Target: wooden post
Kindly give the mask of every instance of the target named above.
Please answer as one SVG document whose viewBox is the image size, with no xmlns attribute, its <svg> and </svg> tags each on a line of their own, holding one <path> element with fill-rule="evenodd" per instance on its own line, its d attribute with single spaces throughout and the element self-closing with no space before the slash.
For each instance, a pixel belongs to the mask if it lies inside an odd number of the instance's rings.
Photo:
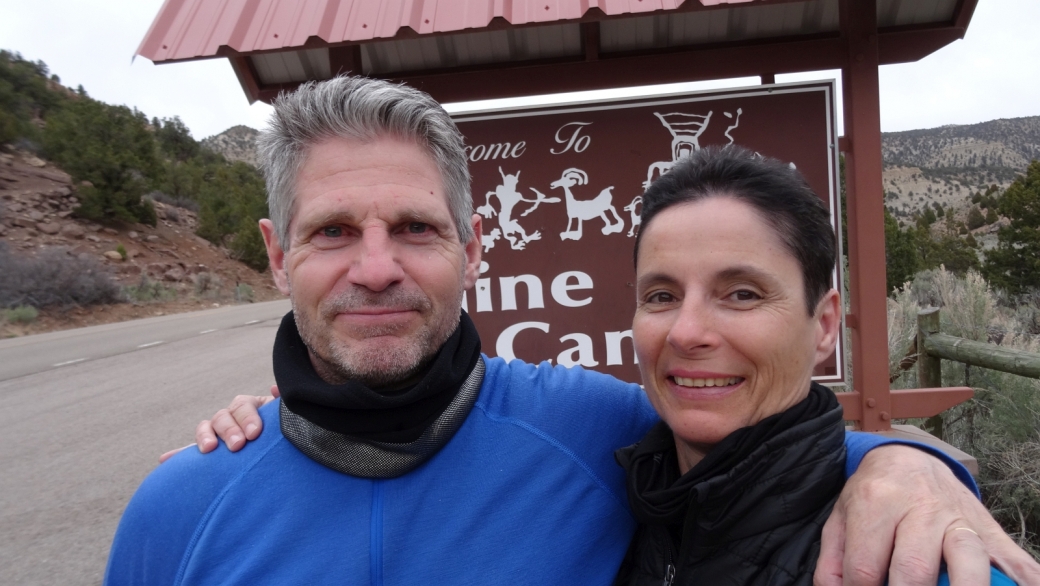
<svg viewBox="0 0 1040 586">
<path fill-rule="evenodd" d="M 928 354 L 925 347 L 927 337 L 932 334 L 938 333 L 940 329 L 940 317 L 939 308 L 931 307 L 918 312 L 917 318 L 918 328 L 916 344 L 917 352 L 918 386 L 922 388 L 937 388 L 942 386 L 941 375 L 941 361 L 939 357 Z"/>
<path fill-rule="evenodd" d="M 847 138 L 846 171 L 850 315 L 845 316 L 850 328 L 854 392 L 858 392 L 861 416 L 857 428 L 866 431 L 884 431 L 890 429 L 893 413 L 888 376 L 888 358 L 886 270 L 878 66 L 877 0 L 839 0 L 839 13 L 842 34 L 847 50 L 847 60 L 842 72 L 843 78 L 845 133 Z"/>
<path fill-rule="evenodd" d="M 918 312 L 917 319 L 918 329 L 916 338 L 918 387 L 925 388 L 938 388 L 942 386 L 941 373 L 941 359 L 927 353 L 925 348 L 927 337 L 940 331 L 940 317 L 939 308 L 930 307 Z M 928 418 L 925 425 L 936 438 L 943 441 L 944 429 L 944 423 L 941 413 Z"/>
</svg>

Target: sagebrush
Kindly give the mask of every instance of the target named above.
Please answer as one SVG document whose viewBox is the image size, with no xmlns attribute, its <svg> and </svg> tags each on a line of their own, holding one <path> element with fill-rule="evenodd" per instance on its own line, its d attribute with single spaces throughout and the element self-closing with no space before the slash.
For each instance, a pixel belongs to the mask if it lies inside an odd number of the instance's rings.
<svg viewBox="0 0 1040 586">
<path fill-rule="evenodd" d="M 9 308 L 20 306 L 31 306 L 39 309 L 50 306 L 67 306 L 118 303 L 122 301 L 121 289 L 107 270 L 97 261 L 90 257 L 73 255 L 66 248 L 54 248 L 44 249 L 34 256 L 19 255 L 9 250 L 5 242 L 0 242 L 0 295 L 0 307 Z"/>
<path fill-rule="evenodd" d="M 976 457 L 980 466 L 979 484 L 986 505 L 1008 533 L 1023 547 L 1035 555 L 1040 554 L 1040 381 L 1033 379 L 942 360 L 942 386 L 970 386 L 976 391 L 973 399 L 946 412 L 931 422 L 931 430 L 948 443 Z M 889 302 L 889 336 L 890 370 L 894 388 L 917 388 L 916 369 L 900 370 L 899 361 L 913 350 L 917 311 L 928 306 L 940 307 L 941 331 L 946 334 L 1018 350 L 1040 353 L 1040 338 L 1037 334 L 1037 295 L 1011 296 L 994 290 L 980 274 L 969 270 L 962 278 L 942 267 L 937 270 L 922 272 L 895 292 Z"/>
</svg>

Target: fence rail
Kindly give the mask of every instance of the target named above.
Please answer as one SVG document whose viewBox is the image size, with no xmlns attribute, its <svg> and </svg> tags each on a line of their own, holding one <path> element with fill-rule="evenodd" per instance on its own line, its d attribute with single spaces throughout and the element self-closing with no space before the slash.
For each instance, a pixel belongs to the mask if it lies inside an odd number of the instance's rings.
<svg viewBox="0 0 1040 586">
<path fill-rule="evenodd" d="M 919 385 L 923 387 L 941 387 L 941 359 L 945 359 L 1031 378 L 1040 378 L 1040 354 L 1004 348 L 994 345 L 940 333 L 939 308 L 928 308 L 918 312 L 917 359 Z"/>
</svg>

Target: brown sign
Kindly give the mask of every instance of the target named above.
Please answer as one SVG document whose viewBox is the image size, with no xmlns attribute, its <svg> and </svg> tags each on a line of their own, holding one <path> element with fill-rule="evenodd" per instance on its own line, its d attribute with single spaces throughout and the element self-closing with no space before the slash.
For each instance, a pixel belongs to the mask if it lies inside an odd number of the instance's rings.
<svg viewBox="0 0 1040 586">
<path fill-rule="evenodd" d="M 838 225 L 837 159 L 832 81 L 764 86 L 718 91 L 459 114 L 453 117 L 466 138 L 476 213 L 483 215 L 483 271 L 474 289 L 467 291 L 464 305 L 479 330 L 486 354 L 570 366 L 579 365 L 635 382 L 640 381 L 629 330 L 635 303 L 633 256 L 643 189 L 685 155 L 708 145 L 736 144 L 795 165 L 832 211 L 832 225 Z M 814 373 L 821 383 L 843 380 L 840 345 L 836 355 Z M 834 285 L 841 291 L 836 270 Z"/>
</svg>

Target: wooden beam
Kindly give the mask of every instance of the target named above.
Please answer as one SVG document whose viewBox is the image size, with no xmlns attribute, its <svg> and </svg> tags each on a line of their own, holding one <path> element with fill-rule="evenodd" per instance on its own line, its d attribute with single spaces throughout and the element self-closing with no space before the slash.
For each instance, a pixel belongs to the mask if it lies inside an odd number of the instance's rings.
<svg viewBox="0 0 1040 586">
<path fill-rule="evenodd" d="M 429 93 L 441 102 L 465 101 L 553 93 L 738 77 L 758 76 L 764 71 L 779 73 L 840 68 L 844 64 L 845 52 L 838 37 L 826 37 L 775 44 L 750 44 L 620 56 L 600 53 L 595 61 L 575 60 L 547 64 L 510 66 L 500 63 L 471 69 L 407 75 L 387 75 L 388 79 L 409 84 Z"/>
<path fill-rule="evenodd" d="M 357 75 L 363 74 L 362 63 L 361 46 L 356 44 L 354 45 L 344 45 L 329 47 L 329 52 L 330 70 L 333 76 L 349 73 Z"/>
<path fill-rule="evenodd" d="M 892 410 L 891 419 L 902 419 L 931 417 L 973 398 L 973 389 L 965 387 L 908 389 L 891 391 L 890 402 Z M 848 421 L 862 421 L 864 408 L 870 404 L 870 399 L 864 400 L 863 393 L 855 392 L 836 393 L 836 397 L 844 410 L 844 419 Z M 876 407 L 868 407 L 872 410 Z"/>
<path fill-rule="evenodd" d="M 848 62 L 843 72 L 845 131 L 849 146 L 846 156 L 846 171 L 850 312 L 857 317 L 855 327 L 850 329 L 854 391 L 859 392 L 861 417 L 858 422 L 859 428 L 868 431 L 890 430 L 893 411 L 888 375 L 887 301 L 878 66 L 879 62 L 878 37 L 876 18 L 876 0 L 840 0 L 839 13 Z"/>
<path fill-rule="evenodd" d="M 904 28 L 882 31 L 879 35 L 879 64 L 885 64 L 904 63 L 917 61 L 953 42 L 963 38 L 966 29 L 952 27 L 923 28 Z"/>
<path fill-rule="evenodd" d="M 581 23 L 582 49 L 585 61 L 595 61 L 599 59 L 600 41 L 600 26 L 598 22 Z"/>
<path fill-rule="evenodd" d="M 250 104 L 260 100 L 270 103 L 269 100 L 263 99 L 261 89 L 259 85 L 259 77 L 251 63 L 249 57 L 237 55 L 228 57 L 230 63 L 243 89 Z"/>
</svg>

